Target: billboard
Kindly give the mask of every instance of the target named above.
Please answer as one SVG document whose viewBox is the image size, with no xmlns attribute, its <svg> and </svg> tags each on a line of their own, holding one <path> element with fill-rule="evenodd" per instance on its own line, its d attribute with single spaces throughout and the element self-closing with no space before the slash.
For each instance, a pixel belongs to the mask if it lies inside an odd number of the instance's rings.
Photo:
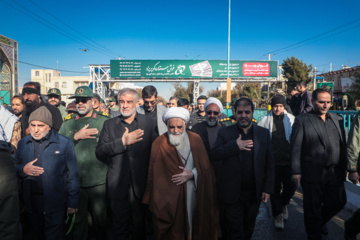
<svg viewBox="0 0 360 240">
<path fill-rule="evenodd" d="M 158 78 L 182 78 L 186 79 L 203 78 L 227 78 L 227 60 L 111 60 L 110 63 L 111 78 Z M 229 75 L 230 78 L 252 78 L 256 77 L 267 78 L 277 78 L 277 73 L 278 61 L 259 61 L 251 60 L 247 61 L 241 60 L 230 60 Z"/>
</svg>

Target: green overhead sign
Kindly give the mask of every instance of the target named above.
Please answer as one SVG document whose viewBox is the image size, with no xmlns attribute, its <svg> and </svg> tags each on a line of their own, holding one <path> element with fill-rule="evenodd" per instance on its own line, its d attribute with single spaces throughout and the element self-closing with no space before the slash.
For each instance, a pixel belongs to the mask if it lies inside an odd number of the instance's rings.
<svg viewBox="0 0 360 240">
<path fill-rule="evenodd" d="M 111 60 L 110 63 L 111 78 L 183 78 L 187 79 L 194 78 L 227 78 L 227 60 Z M 267 78 L 277 78 L 277 73 L 278 61 L 256 61 L 251 60 L 247 61 L 241 60 L 230 60 L 229 74 L 230 78 L 252 78 L 256 77 Z"/>
</svg>

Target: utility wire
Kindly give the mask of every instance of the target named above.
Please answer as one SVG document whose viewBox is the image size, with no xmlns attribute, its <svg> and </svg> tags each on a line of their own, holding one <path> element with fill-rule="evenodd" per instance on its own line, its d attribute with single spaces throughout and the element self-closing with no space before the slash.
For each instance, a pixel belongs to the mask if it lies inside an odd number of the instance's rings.
<svg viewBox="0 0 360 240">
<path fill-rule="evenodd" d="M 72 40 L 81 44 L 85 44 L 75 39 L 73 37 L 69 36 L 64 33 L 60 31 L 55 28 L 52 27 L 45 23 L 40 21 L 34 17 L 27 13 L 11 5 L 3 0 L 0 0 L 1 1 L 5 3 L 5 4 L 18 11 L 24 14 L 41 24 L 51 29 L 68 38 Z M 95 49 L 92 49 L 95 51 L 99 53 L 104 54 L 108 56 L 112 57 L 114 57 L 104 52 L 101 52 Z M 43 18 L 38 15 L 34 13 L 33 14 L 35 15 L 42 19 L 43 19 Z M 15 2 L 17 4 L 23 8 L 22 6 Z M 30 12 L 32 12 L 31 11 L 25 8 L 27 10 Z M 48 22 L 48 21 L 44 19 L 46 22 Z M 49 23 L 52 25 L 54 24 Z M 71 35 L 70 33 L 69 35 Z"/>
<path fill-rule="evenodd" d="M 271 54 L 272 54 L 276 53 L 280 51 L 283 52 L 287 49 L 290 50 L 289 48 L 293 49 L 296 47 L 294 46 L 301 47 L 296 45 L 298 45 L 313 40 L 322 36 L 330 33 L 340 29 L 357 22 L 360 21 L 360 17 L 356 19 L 351 21 L 334 28 L 306 39 L 296 43 L 290 45 L 273 51 L 268 52 Z M 320 39 L 324 39 L 326 38 L 343 32 L 339 32 L 337 33 Z M 303 46 L 302 44 L 301 46 Z"/>
<path fill-rule="evenodd" d="M 281 51 L 277 52 L 280 53 L 285 52 L 290 50 L 304 46 L 309 44 L 310 43 L 316 42 L 322 40 L 339 34 L 353 29 L 356 28 L 360 27 L 360 24 L 359 24 L 339 32 L 334 33 L 330 35 L 326 36 L 322 38 L 317 39 L 313 39 L 313 40 L 302 44 L 298 46 L 295 46 L 291 48 L 285 49 Z"/>
<path fill-rule="evenodd" d="M 76 32 L 85 38 L 92 42 L 98 46 L 102 48 L 108 52 L 116 55 L 120 55 L 110 50 L 104 46 L 99 44 L 86 36 L 69 25 L 63 21 L 46 10 L 41 7 L 33 1 L 31 0 L 27 0 L 30 2 L 41 10 L 43 11 L 63 24 L 72 30 Z"/>
<path fill-rule="evenodd" d="M 47 23 L 59 29 L 65 33 L 59 33 L 65 36 L 67 34 L 71 36 L 70 39 L 71 39 L 81 44 L 88 44 L 88 45 L 93 47 L 99 49 L 100 51 L 98 51 L 94 49 L 93 50 L 106 55 L 111 56 L 104 52 L 99 52 L 102 51 L 104 51 L 97 47 L 82 40 L 81 39 L 77 40 L 77 38 L 79 38 L 72 34 L 60 27 L 59 27 L 45 19 L 37 14 L 21 5 L 15 1 L 14 0 L 10 0 L 12 1 L 19 6 L 27 11 L 28 11 L 34 15 L 41 19 Z M 68 35 L 67 37 L 69 37 Z"/>
<path fill-rule="evenodd" d="M 52 68 L 38 65 L 29 63 L 22 61 L 16 60 L 9 58 L 8 58 L 9 60 L 16 61 L 20 63 L 28 65 L 37 67 L 45 69 L 47 69 L 56 70 L 54 69 L 56 68 Z M 64 72 L 75 73 L 87 73 L 89 72 L 84 72 L 76 71 L 66 70 L 56 69 L 58 71 Z"/>
</svg>

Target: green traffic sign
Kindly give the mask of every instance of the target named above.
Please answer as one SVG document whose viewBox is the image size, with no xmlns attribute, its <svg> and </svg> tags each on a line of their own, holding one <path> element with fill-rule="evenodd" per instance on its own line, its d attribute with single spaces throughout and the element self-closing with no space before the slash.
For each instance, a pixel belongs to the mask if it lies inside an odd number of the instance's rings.
<svg viewBox="0 0 360 240">
<path fill-rule="evenodd" d="M 111 60 L 110 63 L 111 78 L 183 78 L 187 79 L 194 78 L 227 78 L 227 60 Z M 277 78 L 277 73 L 278 61 L 265 61 L 251 60 L 247 61 L 241 60 L 230 60 L 229 75 L 230 78 L 252 78 L 256 77 L 267 78 Z"/>
</svg>

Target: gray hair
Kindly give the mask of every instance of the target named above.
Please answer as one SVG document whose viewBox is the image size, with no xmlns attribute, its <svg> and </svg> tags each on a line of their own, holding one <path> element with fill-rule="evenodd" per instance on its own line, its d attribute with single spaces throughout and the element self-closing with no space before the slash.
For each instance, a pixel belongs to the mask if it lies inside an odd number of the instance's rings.
<svg viewBox="0 0 360 240">
<path fill-rule="evenodd" d="M 129 88 L 125 88 L 121 89 L 118 93 L 118 99 L 120 99 L 120 96 L 128 94 L 132 94 L 133 95 L 135 99 L 135 103 L 139 100 L 139 96 L 136 90 Z"/>
</svg>

